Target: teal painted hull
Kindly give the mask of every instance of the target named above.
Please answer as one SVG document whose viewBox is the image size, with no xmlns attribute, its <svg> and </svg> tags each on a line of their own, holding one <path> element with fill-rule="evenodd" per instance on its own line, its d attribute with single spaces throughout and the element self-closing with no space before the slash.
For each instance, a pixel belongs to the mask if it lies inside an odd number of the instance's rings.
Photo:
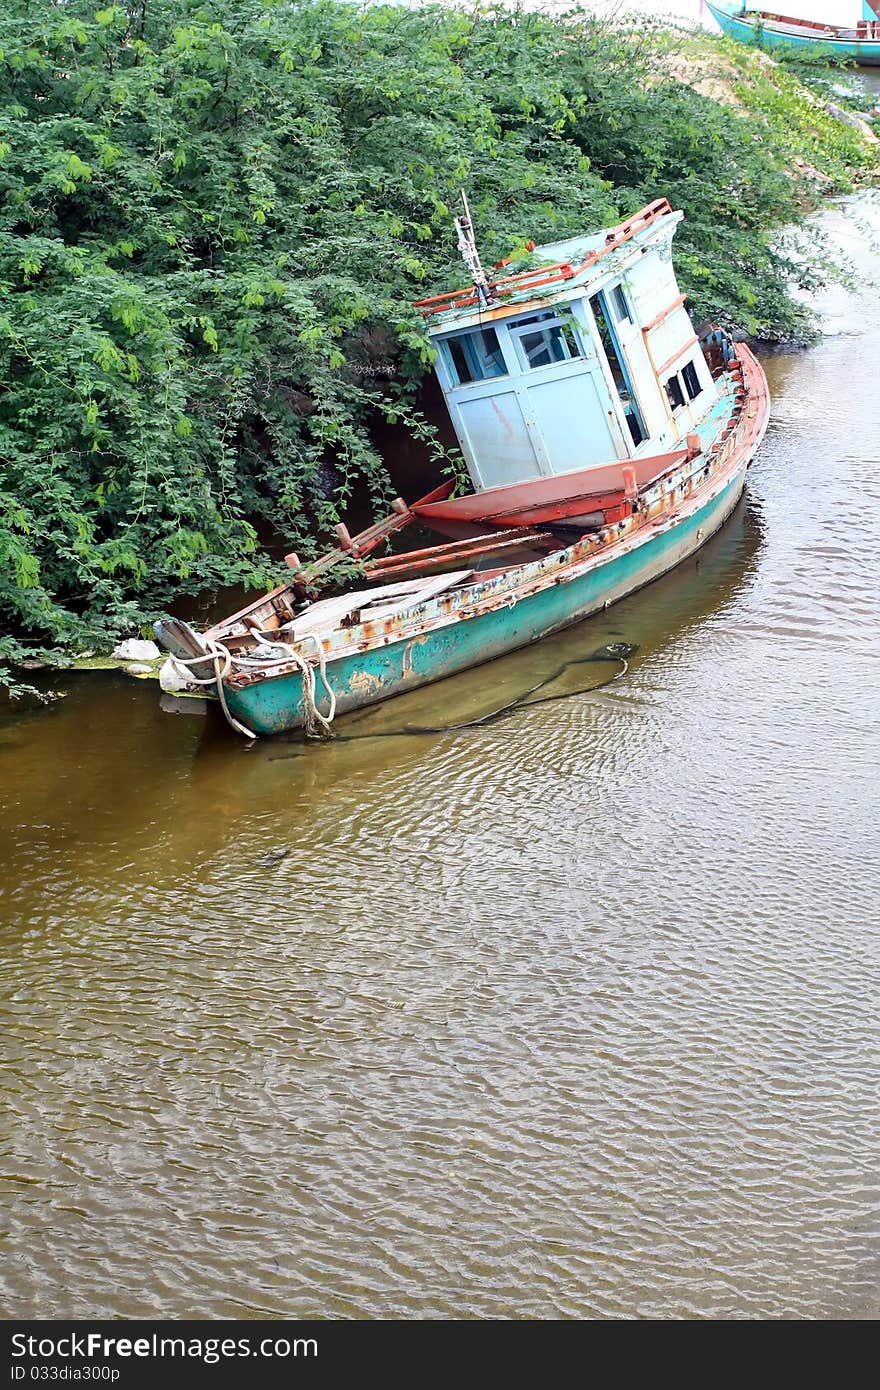
<svg viewBox="0 0 880 1390">
<path fill-rule="evenodd" d="M 812 57 L 825 54 L 832 60 L 851 62 L 863 66 L 880 66 L 880 40 L 854 41 L 780 33 L 764 26 L 759 26 L 707 0 L 707 7 L 724 34 L 750 46 L 759 46 L 765 49 L 794 53 Z M 829 0 L 829 10 L 833 6 Z"/>
<path fill-rule="evenodd" d="M 669 571 L 699 548 L 726 520 L 741 495 L 748 459 L 743 457 L 717 492 L 689 514 L 565 582 L 553 583 L 512 603 L 462 617 L 432 631 L 408 636 L 368 651 L 341 656 L 327 663 L 327 678 L 335 694 L 339 714 L 371 704 L 492 660 L 592 615 Z M 300 727 L 302 688 L 299 674 L 287 673 L 239 689 L 227 687 L 227 702 L 234 715 L 257 734 L 270 735 Z M 318 676 L 315 699 L 324 713 L 328 710 L 327 693 Z"/>
</svg>

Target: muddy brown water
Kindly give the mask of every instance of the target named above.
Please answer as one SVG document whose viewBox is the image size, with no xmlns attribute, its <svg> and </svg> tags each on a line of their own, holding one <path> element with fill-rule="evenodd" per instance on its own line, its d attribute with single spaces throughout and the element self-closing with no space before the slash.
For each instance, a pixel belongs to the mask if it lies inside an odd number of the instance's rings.
<svg viewBox="0 0 880 1390">
<path fill-rule="evenodd" d="M 350 721 L 359 738 L 320 748 L 268 741 L 246 749 L 215 720 L 161 713 L 154 686 L 115 676 L 69 676 L 66 699 L 45 714 L 22 712 L 0 724 L 0 996 L 4 1052 L 0 1309 L 6 1316 L 867 1317 L 880 1311 L 878 1047 L 880 449 L 876 425 L 880 329 L 880 201 L 870 195 L 825 216 L 830 236 L 858 265 L 859 294 L 830 290 L 821 301 L 827 336 L 811 352 L 767 358 L 774 417 L 737 514 L 696 560 L 601 617 L 537 647 Z M 492 708 L 609 640 L 638 644 L 625 678 L 470 733 L 382 738 L 407 724 L 452 723 Z M 609 666 L 569 668 L 545 693 L 574 690 L 608 676 Z"/>
</svg>

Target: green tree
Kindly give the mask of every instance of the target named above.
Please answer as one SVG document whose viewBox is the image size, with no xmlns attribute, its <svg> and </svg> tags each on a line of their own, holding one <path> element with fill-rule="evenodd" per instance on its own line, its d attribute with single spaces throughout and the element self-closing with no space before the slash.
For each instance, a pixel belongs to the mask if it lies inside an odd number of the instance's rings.
<svg viewBox="0 0 880 1390">
<path fill-rule="evenodd" d="M 508 255 L 530 237 L 540 242 L 608 223 L 662 193 L 687 211 L 680 258 L 695 310 L 770 336 L 804 336 L 806 322 L 788 292 L 794 266 L 773 242 L 774 229 L 801 216 L 803 199 L 790 176 L 790 119 L 778 113 L 756 139 L 754 121 L 662 74 L 662 39 L 612 31 L 579 15 L 559 20 L 501 10 L 361 6 L 326 0 L 128 0 L 102 7 L 86 0 L 7 0 L 0 21 L 0 513 L 0 656 L 96 644 L 135 627 L 176 593 L 272 579 L 277 536 L 307 553 L 360 484 L 380 503 L 390 486 L 369 431 L 378 414 L 406 420 L 438 451 L 413 405 L 431 355 L 413 299 L 461 279 L 449 221 L 459 185 L 467 184 L 487 261 Z M 837 182 L 864 157 L 852 132 L 833 154 Z"/>
</svg>

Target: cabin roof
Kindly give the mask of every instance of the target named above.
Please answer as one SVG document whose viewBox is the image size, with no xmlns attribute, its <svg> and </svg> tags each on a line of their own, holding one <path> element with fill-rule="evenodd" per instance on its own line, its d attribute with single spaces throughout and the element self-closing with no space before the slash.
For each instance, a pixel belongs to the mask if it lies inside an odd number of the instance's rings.
<svg viewBox="0 0 880 1390">
<path fill-rule="evenodd" d="M 497 275 L 490 280 L 491 302 L 482 304 L 473 285 L 416 302 L 428 322 L 429 332 L 434 335 L 518 313 L 535 303 L 544 304 L 569 297 L 573 288 L 581 292 L 586 285 L 606 278 L 619 264 L 645 248 L 645 244 L 657 239 L 657 231 L 662 227 L 664 238 L 680 220 L 683 214 L 672 210 L 666 198 L 652 202 L 618 226 L 535 247 L 532 254 L 542 262 L 531 270 Z M 495 270 L 504 271 L 502 262 Z"/>
<path fill-rule="evenodd" d="M 607 231 L 601 230 L 596 232 L 583 234 L 560 241 L 543 244 L 534 248 L 533 254 L 549 261 L 575 263 L 588 257 L 590 253 L 602 249 Z"/>
</svg>

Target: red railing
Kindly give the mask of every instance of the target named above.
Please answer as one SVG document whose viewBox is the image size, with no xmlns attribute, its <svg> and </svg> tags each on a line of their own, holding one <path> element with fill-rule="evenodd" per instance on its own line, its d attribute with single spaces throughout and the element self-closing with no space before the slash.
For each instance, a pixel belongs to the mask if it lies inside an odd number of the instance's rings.
<svg viewBox="0 0 880 1390">
<path fill-rule="evenodd" d="M 672 211 L 669 201 L 663 197 L 652 202 L 621 224 L 609 231 L 602 246 L 591 251 L 578 263 L 561 262 L 498 278 L 489 282 L 493 298 L 537 289 L 547 284 L 562 283 L 578 275 L 659 218 Z M 426 317 L 454 308 L 472 307 L 480 302 L 475 288 L 467 287 L 416 301 L 415 307 L 420 308 Z"/>
</svg>

